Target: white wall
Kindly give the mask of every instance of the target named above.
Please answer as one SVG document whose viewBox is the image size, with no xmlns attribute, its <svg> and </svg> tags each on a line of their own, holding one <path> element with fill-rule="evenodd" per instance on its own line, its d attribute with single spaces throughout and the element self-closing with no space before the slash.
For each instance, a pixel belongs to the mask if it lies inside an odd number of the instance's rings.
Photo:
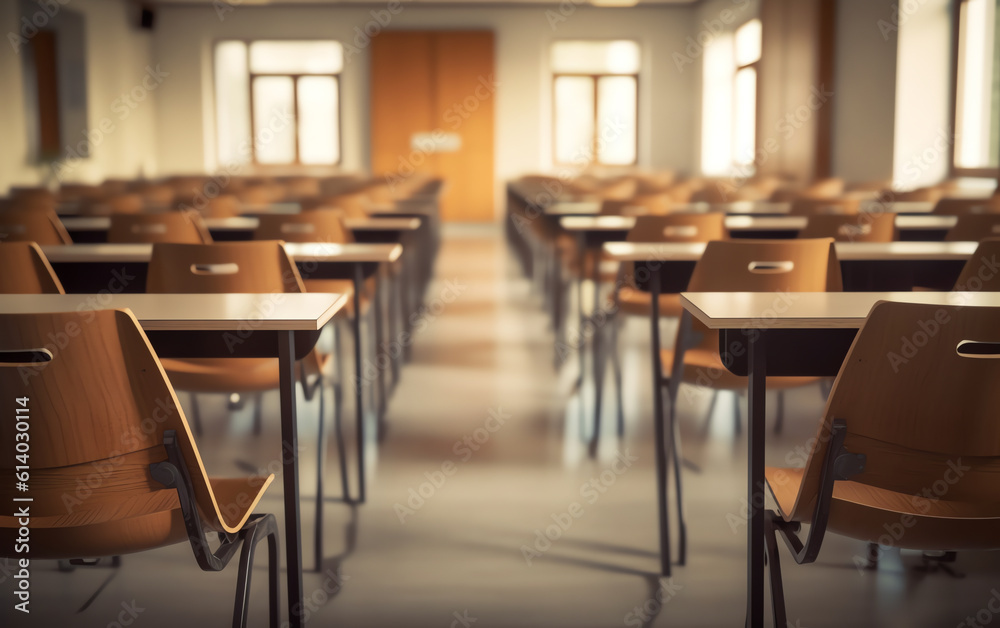
<svg viewBox="0 0 1000 628">
<path fill-rule="evenodd" d="M 156 141 L 154 127 L 156 108 L 152 98 L 146 97 L 133 108 L 118 99 L 136 86 L 141 86 L 147 66 L 151 64 L 151 41 L 147 31 L 140 31 L 133 21 L 134 15 L 124 0 L 73 0 L 60 9 L 77 11 L 84 15 L 86 44 L 88 126 L 96 141 L 103 120 L 105 129 L 114 129 L 96 142 L 90 157 L 76 162 L 64 162 L 67 168 L 61 168 L 67 182 L 98 181 L 112 177 L 134 177 L 155 173 Z M 0 100 L 0 117 L 5 126 L 0 154 L 0 194 L 4 194 L 10 185 L 31 185 L 40 183 L 53 172 L 49 164 L 37 165 L 29 153 L 25 117 L 24 80 L 20 58 L 9 44 L 6 33 L 20 31 L 21 23 L 16 2 L 0 1 L 0 33 L 4 34 L 3 49 L 0 53 L 0 72 L 3 96 Z M 63 137 L 63 145 L 75 145 L 85 137 Z"/>
<path fill-rule="evenodd" d="M 910 5 L 904 2 L 898 25 L 898 54 L 893 181 L 895 189 L 906 190 L 939 182 L 948 176 L 953 138 L 950 102 L 952 64 L 950 56 L 952 33 L 950 0 L 924 0 L 919 4 Z M 883 28 L 894 28 L 890 23 L 883 24 Z"/>
<path fill-rule="evenodd" d="M 496 77 L 501 82 L 496 95 L 495 174 L 499 191 L 504 181 L 527 171 L 549 170 L 552 166 L 551 127 L 551 84 L 547 55 L 550 42 L 562 38 L 629 38 L 638 40 L 644 52 L 640 80 L 640 163 L 648 167 L 674 167 L 689 172 L 695 167 L 697 94 L 697 67 L 678 72 L 671 53 L 682 50 L 693 25 L 694 7 L 660 7 L 625 9 L 599 9 L 581 6 L 564 15 L 552 7 L 418 7 L 404 3 L 402 11 L 393 16 L 388 28 L 400 30 L 435 29 L 492 29 L 496 35 Z M 154 57 L 172 76 L 158 93 L 159 164 L 163 173 L 211 170 L 221 166 L 216 163 L 210 58 L 214 40 L 230 38 L 332 38 L 354 46 L 357 28 L 372 20 L 371 11 L 385 9 L 384 5 L 371 6 L 267 8 L 233 4 L 233 11 L 219 15 L 213 7 L 165 7 L 158 10 L 154 42 Z M 369 55 L 367 48 L 349 60 L 342 74 L 343 169 L 366 170 L 369 166 L 368 132 Z"/>
<path fill-rule="evenodd" d="M 833 174 L 854 182 L 889 180 L 893 177 L 897 55 L 897 33 L 891 30 L 885 37 L 879 27 L 879 20 L 890 20 L 896 4 L 895 0 L 839 0 L 837 7 L 833 134 Z"/>
</svg>

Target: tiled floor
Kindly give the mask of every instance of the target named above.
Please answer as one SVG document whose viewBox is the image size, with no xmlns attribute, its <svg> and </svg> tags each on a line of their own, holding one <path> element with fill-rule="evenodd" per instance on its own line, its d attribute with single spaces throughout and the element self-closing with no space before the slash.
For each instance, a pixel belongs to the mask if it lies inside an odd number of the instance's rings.
<svg viewBox="0 0 1000 628">
<path fill-rule="evenodd" d="M 646 322 L 628 321 L 623 340 L 626 380 L 626 439 L 617 441 L 609 420 L 597 460 L 589 459 L 581 442 L 579 399 L 573 390 L 575 354 L 559 374 L 552 367 L 553 340 L 537 298 L 520 275 L 496 230 L 450 229 L 412 356 L 389 406 L 387 436 L 380 446 L 371 445 L 369 503 L 354 508 L 332 500 L 326 507 L 327 556 L 320 573 L 305 573 L 309 626 L 378 627 L 407 626 L 567 626 L 739 626 L 744 619 L 745 531 L 740 514 L 745 492 L 746 438 L 734 435 L 731 398 L 721 394 L 711 423 L 704 417 L 711 396 L 697 392 L 681 406 L 684 454 L 701 472 L 685 472 L 690 548 L 688 565 L 676 568 L 671 581 L 657 578 L 655 493 Z M 986 553 L 960 555 L 957 569 L 968 575 L 963 579 L 917 571 L 919 553 L 887 551 L 878 573 L 858 571 L 853 560 L 864 551 L 864 544 L 830 535 L 816 565 L 798 567 L 783 554 L 790 623 L 800 627 L 990 625 L 1000 605 L 1000 556 Z M 121 569 L 83 568 L 60 574 L 50 562 L 37 562 L 32 580 L 33 610 L 29 620 L 12 612 L 12 579 L 0 573 L 0 616 L 3 626 L 224 626 L 230 622 L 236 565 L 221 573 L 201 573 L 187 546 L 125 557 Z M 213 474 L 243 474 L 247 465 L 265 468 L 277 455 L 278 426 L 270 421 L 259 438 L 251 435 L 249 410 L 228 415 L 223 398 L 202 400 L 206 432 L 199 444 Z M 822 402 L 818 385 L 790 392 L 784 434 L 768 437 L 768 463 L 783 464 L 812 436 Z M 316 407 L 300 399 L 303 497 L 314 494 Z M 266 626 L 263 556 L 254 583 L 252 626 Z M 303 499 L 305 564 L 311 566 L 311 500 Z M 279 480 L 261 505 L 261 511 L 282 512 Z M 338 490 L 336 450 L 331 446 L 326 486 Z M 265 396 L 265 415 L 277 413 L 276 395 Z M 538 540 L 547 530 L 556 540 Z"/>
</svg>

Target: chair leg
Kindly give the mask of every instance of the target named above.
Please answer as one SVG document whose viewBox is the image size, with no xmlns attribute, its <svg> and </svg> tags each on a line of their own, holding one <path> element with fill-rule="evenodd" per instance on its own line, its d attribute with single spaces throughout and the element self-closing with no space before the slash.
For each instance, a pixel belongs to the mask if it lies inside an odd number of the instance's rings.
<svg viewBox="0 0 1000 628">
<path fill-rule="evenodd" d="M 619 322 L 616 318 L 609 323 L 612 325 L 610 346 L 608 349 L 608 353 L 612 362 L 614 384 L 615 388 L 616 413 L 616 418 L 617 434 L 619 438 L 624 436 L 623 390 L 623 384 L 621 358 L 618 345 L 619 341 Z"/>
<path fill-rule="evenodd" d="M 316 384 L 319 389 L 319 405 L 317 447 L 317 480 L 315 504 L 314 554 L 316 572 L 320 572 L 322 568 L 323 552 L 324 489 L 324 466 L 327 450 L 324 430 L 325 416 L 324 412 L 325 390 L 322 376 Z"/>
<path fill-rule="evenodd" d="M 193 392 L 189 392 L 190 396 L 192 411 L 192 419 L 195 435 L 200 437 L 202 434 L 202 425 L 199 408 L 197 394 Z"/>
<path fill-rule="evenodd" d="M 780 434 L 783 430 L 785 391 L 780 389 L 777 394 L 776 423 L 775 421 L 774 432 L 776 434 Z"/>
<path fill-rule="evenodd" d="M 271 628 L 277 628 L 279 624 L 279 600 L 280 592 L 278 554 L 277 525 L 273 514 L 253 515 L 242 531 L 244 535 L 239 567 L 233 619 L 233 628 L 245 628 L 247 619 L 250 596 L 250 585 L 253 561 L 257 543 L 267 538 L 268 547 L 269 624 Z"/>
<path fill-rule="evenodd" d="M 675 403 L 674 399 L 668 399 L 668 415 L 669 419 L 668 432 L 670 443 L 669 451 L 671 456 L 674 474 L 679 537 L 678 564 L 682 566 L 686 564 L 686 523 L 683 506 L 683 485 L 681 473 L 680 436 L 679 425 L 675 417 Z"/>
<path fill-rule="evenodd" d="M 786 612 L 780 563 L 774 520 L 778 515 L 772 511 L 766 511 L 765 516 L 765 560 L 768 567 L 773 621 L 775 628 L 787 626 Z"/>
<path fill-rule="evenodd" d="M 741 435 L 742 430 L 741 407 L 741 401 L 739 393 L 735 392 L 733 393 L 734 403 L 734 432 L 736 436 Z"/>
<path fill-rule="evenodd" d="M 334 337 L 334 351 L 337 363 L 337 381 L 333 388 L 334 398 L 334 428 L 337 445 L 342 489 L 342 496 L 345 502 L 350 502 L 350 494 L 349 490 L 346 453 L 342 430 L 343 384 L 345 376 L 341 339 L 341 335 L 338 331 Z"/>
<path fill-rule="evenodd" d="M 877 543 L 868 543 L 867 548 L 866 559 L 867 561 L 864 567 L 865 570 L 878 570 L 879 554 L 879 547 Z"/>
<path fill-rule="evenodd" d="M 263 393 L 257 393 L 254 402 L 253 429 L 254 435 L 260 435 L 262 427 L 262 411 Z"/>
</svg>

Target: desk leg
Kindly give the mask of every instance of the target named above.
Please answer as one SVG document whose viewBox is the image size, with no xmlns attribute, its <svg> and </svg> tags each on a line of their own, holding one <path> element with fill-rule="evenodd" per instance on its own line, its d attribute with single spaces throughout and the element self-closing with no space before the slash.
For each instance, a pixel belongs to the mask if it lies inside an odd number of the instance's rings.
<svg viewBox="0 0 1000 628">
<path fill-rule="evenodd" d="M 365 503 L 365 422 L 363 396 L 364 384 L 364 378 L 362 362 L 362 346 L 361 319 L 362 315 L 361 304 L 361 297 L 364 286 L 364 282 L 362 265 L 359 263 L 354 265 L 354 332 L 355 340 L 354 344 L 356 385 L 355 390 L 357 433 L 358 496 L 357 503 Z"/>
<path fill-rule="evenodd" d="M 667 494 L 667 466 L 666 433 L 663 408 L 663 380 L 660 350 L 659 309 L 660 281 L 660 266 L 650 267 L 651 297 L 651 346 L 654 404 L 654 414 L 657 500 L 659 521 L 661 568 L 661 576 L 671 576 L 670 539 Z"/>
<path fill-rule="evenodd" d="M 749 435 L 748 478 L 748 498 L 750 517 L 748 524 L 748 591 L 746 625 L 750 628 L 761 628 L 764 621 L 764 586 L 765 518 L 764 453 L 766 381 L 766 342 L 762 332 L 756 331 L 749 336 L 748 430 Z"/>
<path fill-rule="evenodd" d="M 303 625 L 303 614 L 304 608 L 301 535 L 301 523 L 299 501 L 298 455 L 296 408 L 294 341 L 294 331 L 279 333 L 278 354 L 280 373 L 281 427 L 282 437 L 282 466 L 284 501 L 289 619 L 291 627 L 297 628 Z"/>
<path fill-rule="evenodd" d="M 385 318 L 382 303 L 382 293 L 384 284 L 380 276 L 384 269 L 379 269 L 375 275 L 375 290 L 373 306 L 375 325 L 375 347 L 373 353 L 375 360 L 374 368 L 377 374 L 378 397 L 379 401 L 377 412 L 377 436 L 380 443 L 385 435 L 385 415 L 387 408 L 386 373 L 378 365 L 378 351 L 383 348 Z"/>
<path fill-rule="evenodd" d="M 591 277 L 593 292 L 593 305 L 591 315 L 591 324 L 593 329 L 592 348 L 594 386 L 594 418 L 593 427 L 594 431 L 591 440 L 589 453 L 592 458 L 596 457 L 601 430 L 602 399 L 604 375 L 604 367 L 602 334 L 603 330 L 599 321 L 607 322 L 606 318 L 599 317 L 598 313 L 600 309 L 600 268 L 598 251 L 595 256 Z"/>
<path fill-rule="evenodd" d="M 557 254 L 552 269 L 552 310 L 551 314 L 555 340 L 555 344 L 554 367 L 558 370 L 562 362 L 563 348 L 565 344 L 565 333 L 563 307 L 564 295 L 561 268 L 562 263 Z"/>
</svg>

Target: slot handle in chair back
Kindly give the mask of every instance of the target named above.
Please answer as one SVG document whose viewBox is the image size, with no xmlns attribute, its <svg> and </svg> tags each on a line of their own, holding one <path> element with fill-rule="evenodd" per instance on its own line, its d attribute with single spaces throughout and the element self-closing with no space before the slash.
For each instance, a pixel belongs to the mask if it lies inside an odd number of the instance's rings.
<svg viewBox="0 0 1000 628">
<path fill-rule="evenodd" d="M 794 261 L 787 260 L 781 261 L 751 261 L 748 265 L 749 272 L 756 274 L 776 274 L 789 273 L 794 269 L 795 265 Z"/>
<path fill-rule="evenodd" d="M 45 348 L 35 348 L 33 349 L 9 350 L 0 350 L 0 368 L 9 367 L 29 367 L 48 362 L 50 362 L 54 357 L 51 351 Z"/>
<path fill-rule="evenodd" d="M 197 275 L 231 275 L 239 273 L 239 265 L 235 263 L 219 263 L 217 264 L 191 264 L 190 269 L 191 273 Z"/>
</svg>

